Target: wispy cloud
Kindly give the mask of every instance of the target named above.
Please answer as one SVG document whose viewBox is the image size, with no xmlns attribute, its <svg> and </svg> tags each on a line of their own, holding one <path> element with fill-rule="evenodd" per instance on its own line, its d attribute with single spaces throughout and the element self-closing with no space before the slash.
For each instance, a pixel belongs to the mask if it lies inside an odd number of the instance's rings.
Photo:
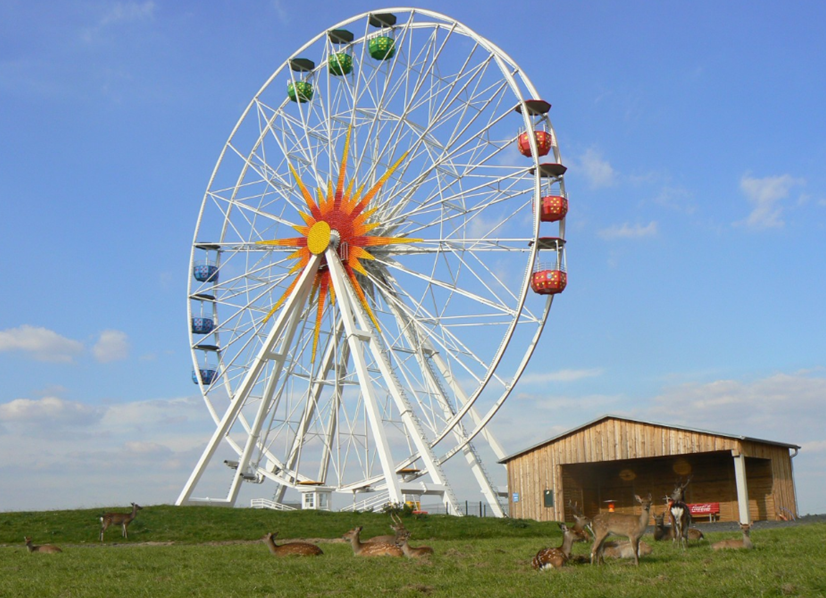
<svg viewBox="0 0 826 598">
<path fill-rule="evenodd" d="M 599 236 L 604 239 L 617 239 L 622 238 L 626 239 L 653 236 L 658 233 L 658 226 L 656 221 L 651 221 L 649 224 L 644 226 L 639 224 L 633 225 L 626 223 L 609 227 L 598 232 Z"/>
<path fill-rule="evenodd" d="M 129 343 L 126 333 L 116 330 L 106 330 L 101 333 L 99 338 L 92 348 L 92 352 L 97 361 L 103 363 L 122 360 L 126 359 L 129 354 Z"/>
<path fill-rule="evenodd" d="M 70 363 L 84 351 L 83 344 L 79 342 L 62 336 L 46 328 L 27 325 L 23 325 L 16 328 L 0 330 L 0 351 L 21 351 L 40 361 Z"/>
<path fill-rule="evenodd" d="M 540 373 L 524 375 L 520 379 L 520 384 L 542 384 L 550 382 L 572 382 L 587 378 L 602 376 L 603 370 L 598 368 L 592 369 L 565 369 L 552 372 Z"/>
<path fill-rule="evenodd" d="M 0 405 L 0 422 L 17 424 L 25 427 L 32 426 L 43 432 L 56 426 L 79 426 L 86 427 L 100 420 L 103 414 L 101 409 L 81 403 L 50 396 L 38 399 L 19 398 Z"/>
<path fill-rule="evenodd" d="M 154 17 L 156 7 L 155 2 L 151 0 L 141 2 L 118 2 L 106 5 L 106 11 L 102 13 L 95 24 L 83 30 L 82 35 L 83 39 L 88 42 L 94 41 L 100 34 L 113 26 L 150 20 Z"/>
<path fill-rule="evenodd" d="M 290 15 L 286 7 L 286 3 L 282 0 L 273 0 L 272 4 L 278 19 L 282 24 L 288 24 L 290 21 Z"/>
<path fill-rule="evenodd" d="M 589 148 L 577 161 L 578 167 L 585 176 L 589 184 L 593 188 L 597 188 L 610 187 L 616 184 L 618 175 L 609 162 L 603 159 L 600 153 L 593 148 Z"/>
<path fill-rule="evenodd" d="M 753 208 L 751 212 L 745 220 L 736 224 L 742 224 L 750 228 L 760 229 L 783 227 L 784 223 L 782 218 L 783 208 L 780 202 L 788 197 L 792 187 L 805 184 L 805 180 L 793 177 L 787 174 L 778 176 L 771 176 L 760 178 L 754 178 L 747 174 L 740 179 L 740 188 Z"/>
</svg>

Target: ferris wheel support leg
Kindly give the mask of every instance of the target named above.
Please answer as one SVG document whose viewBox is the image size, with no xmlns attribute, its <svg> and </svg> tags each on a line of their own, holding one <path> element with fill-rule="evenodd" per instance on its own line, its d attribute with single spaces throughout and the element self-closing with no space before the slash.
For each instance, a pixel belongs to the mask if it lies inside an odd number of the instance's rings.
<svg viewBox="0 0 826 598">
<path fill-rule="evenodd" d="M 177 500 L 176 505 L 188 504 L 193 491 L 221 442 L 225 438 L 236 419 L 249 393 L 267 362 L 277 356 L 272 353 L 272 349 L 282 332 L 288 327 L 290 332 L 294 331 L 297 317 L 290 318 L 294 311 L 304 305 L 320 261 L 315 255 L 302 274 L 295 290 L 281 311 L 277 320 L 238 390 L 232 400 L 219 425 L 216 429 Z M 240 480 L 249 461 L 249 454 L 246 463 L 239 462 L 227 500 L 223 502 L 232 506 L 237 496 L 236 483 Z M 256 417 L 256 422 L 260 431 L 260 417 Z M 243 454 L 248 454 L 249 441 Z M 283 365 L 283 353 L 280 357 L 280 365 Z M 262 409 L 265 402 L 262 398 Z M 277 378 L 277 371 L 273 376 Z"/>
<path fill-rule="evenodd" d="M 364 327 L 356 328 L 356 315 L 362 308 L 358 305 L 354 305 L 353 294 L 338 256 L 334 250 L 328 249 L 326 254 L 332 280 L 342 315 L 347 341 L 364 398 L 364 402 L 371 428 L 376 440 L 377 450 L 382 468 L 390 500 L 398 503 L 402 502 L 401 488 L 384 428 L 364 354 L 364 345 L 373 335 Z"/>
<path fill-rule="evenodd" d="M 375 334 L 371 334 L 368 342 L 368 346 L 401 415 L 403 421 L 433 482 L 445 487 L 444 500 L 455 512 L 460 512 L 459 505 L 448 480 L 425 438 L 424 432 L 415 416 L 411 405 L 401 388 L 389 360 L 379 344 L 379 339 Z M 369 329 L 370 324 L 361 308 L 354 305 L 354 315 L 362 329 Z M 330 270 L 341 268 L 340 263 Z M 396 478 L 396 474 L 393 470 L 393 477 Z"/>
</svg>

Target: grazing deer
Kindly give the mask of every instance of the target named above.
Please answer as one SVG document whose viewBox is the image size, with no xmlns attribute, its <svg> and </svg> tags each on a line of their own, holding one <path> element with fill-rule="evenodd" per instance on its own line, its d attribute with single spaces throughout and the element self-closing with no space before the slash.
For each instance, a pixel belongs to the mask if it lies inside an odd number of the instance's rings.
<svg viewBox="0 0 826 598">
<path fill-rule="evenodd" d="M 723 549 L 753 549 L 754 547 L 749 535 L 750 531 L 750 524 L 741 524 L 740 525 L 743 535 L 742 539 L 728 539 L 717 542 L 711 545 L 712 549 L 716 551 Z"/>
<path fill-rule="evenodd" d="M 532 566 L 535 570 L 544 571 L 550 569 L 555 569 L 563 567 L 570 558 L 572 546 L 576 540 L 577 536 L 573 528 L 570 528 L 563 523 L 558 523 L 563 533 L 563 541 L 560 547 L 556 548 L 546 548 L 539 551 L 532 560 Z"/>
<path fill-rule="evenodd" d="M 584 515 L 578 507 L 578 502 L 573 502 L 569 501 L 568 506 L 572 510 L 575 522 L 573 529 L 576 537 L 575 542 L 587 542 L 591 540 L 593 536 L 593 532 L 591 520 Z"/>
<path fill-rule="evenodd" d="M 272 532 L 264 535 L 262 539 L 269 549 L 272 554 L 279 557 L 286 556 L 318 556 L 323 554 L 322 550 L 317 546 L 313 544 L 304 542 L 291 542 L 280 545 L 276 545 L 274 541 L 279 532 Z"/>
<path fill-rule="evenodd" d="M 408 541 L 411 535 L 411 531 L 405 530 L 397 535 L 396 545 L 400 547 L 407 558 L 426 558 L 435 553 L 434 551 L 430 546 L 413 547 L 409 546 Z"/>
<path fill-rule="evenodd" d="M 634 558 L 634 549 L 629 541 L 606 541 L 603 546 L 603 553 L 605 557 L 616 559 L 629 559 Z M 639 541 L 639 557 L 646 556 L 652 553 L 652 547 L 643 541 Z"/>
<path fill-rule="evenodd" d="M 104 534 L 110 525 L 120 525 L 122 528 L 122 536 L 128 539 L 127 526 L 137 517 L 137 511 L 143 508 L 135 503 L 131 503 L 133 507 L 131 513 L 105 513 L 100 518 L 101 524 L 100 537 L 100 541 L 104 542 Z"/>
<path fill-rule="evenodd" d="M 378 542 L 374 543 L 362 543 L 359 538 L 360 533 L 363 528 L 361 525 L 343 534 L 343 539 L 349 541 L 352 547 L 355 556 L 373 557 L 374 556 L 385 556 L 400 557 L 404 556 L 402 549 L 394 544 Z"/>
<path fill-rule="evenodd" d="M 604 561 L 603 556 L 603 545 L 608 535 L 613 534 L 626 536 L 633 546 L 635 566 L 639 564 L 639 545 L 640 539 L 647 529 L 652 501 L 651 493 L 644 500 L 635 494 L 635 500 L 642 505 L 642 513 L 638 516 L 620 513 L 601 513 L 593 518 L 593 526 L 595 537 L 591 552 L 591 563 L 597 565 Z"/>
<path fill-rule="evenodd" d="M 691 524 L 692 519 L 689 507 L 684 501 L 684 491 L 693 476 L 689 476 L 685 483 L 677 482 L 674 490 L 667 500 L 672 523 L 673 533 L 673 539 L 679 542 L 681 547 L 688 547 L 688 530 Z"/>
<path fill-rule="evenodd" d="M 56 546 L 50 544 L 40 545 L 33 545 L 30 537 L 26 536 L 25 535 L 24 539 L 29 553 L 39 552 L 40 553 L 60 553 L 63 551 Z"/>
<path fill-rule="evenodd" d="M 391 517 L 393 522 L 390 526 L 394 533 L 393 535 L 389 535 L 375 536 L 364 541 L 364 543 L 380 543 L 399 544 L 399 539 L 401 534 L 407 531 L 401 519 L 395 514 L 391 512 Z"/>
</svg>

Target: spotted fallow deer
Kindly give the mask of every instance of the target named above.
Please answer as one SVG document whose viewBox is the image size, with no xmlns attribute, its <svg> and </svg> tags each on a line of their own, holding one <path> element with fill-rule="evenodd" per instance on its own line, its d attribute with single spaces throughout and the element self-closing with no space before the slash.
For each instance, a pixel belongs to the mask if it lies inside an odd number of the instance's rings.
<svg viewBox="0 0 826 598">
<path fill-rule="evenodd" d="M 272 554 L 279 557 L 286 556 L 318 556 L 323 554 L 322 550 L 314 544 L 303 542 L 291 542 L 276 546 L 275 542 L 278 532 L 266 533 L 262 539 L 269 549 Z"/>
<path fill-rule="evenodd" d="M 539 551 L 532 559 L 532 567 L 536 570 L 542 571 L 561 568 L 567 563 L 571 555 L 572 544 L 577 540 L 577 535 L 572 527 L 571 529 L 563 523 L 558 523 L 563 533 L 563 541 L 560 547 L 552 548 L 546 548 Z"/>
<path fill-rule="evenodd" d="M 653 536 L 655 541 L 674 540 L 674 531 L 672 526 L 664 524 L 665 513 L 661 514 L 655 514 L 655 527 Z M 705 537 L 702 531 L 695 527 L 688 527 L 688 541 L 694 540 L 698 542 L 706 538 Z"/>
<path fill-rule="evenodd" d="M 143 510 L 140 506 L 135 503 L 131 503 L 132 507 L 132 511 L 129 513 L 112 512 L 103 514 L 100 518 L 101 524 L 100 537 L 100 541 L 104 542 L 104 534 L 110 525 L 120 525 L 122 528 L 122 536 L 128 539 L 127 526 L 136 518 L 138 510 Z"/>
<path fill-rule="evenodd" d="M 399 539 L 401 534 L 407 531 L 401 519 L 395 514 L 391 513 L 392 522 L 390 526 L 394 533 L 393 535 L 387 535 L 375 536 L 363 541 L 365 543 L 380 543 L 399 544 Z"/>
<path fill-rule="evenodd" d="M 371 557 L 378 556 L 404 557 L 402 549 L 394 544 L 380 542 L 372 543 L 361 543 L 359 536 L 363 527 L 359 526 L 343 534 L 343 538 L 350 542 L 355 556 Z"/>
<path fill-rule="evenodd" d="M 603 554 L 604 543 L 609 534 L 615 534 L 624 536 L 628 538 L 633 548 L 635 565 L 639 565 L 639 545 L 640 539 L 646 531 L 650 517 L 650 510 L 653 498 L 649 492 L 647 499 L 643 499 L 636 495 L 634 499 L 642 505 L 642 511 L 640 516 L 614 512 L 604 512 L 597 515 L 592 520 L 595 537 L 591 552 L 591 563 L 597 565 L 604 561 Z"/>
<path fill-rule="evenodd" d="M 32 540 L 29 536 L 24 537 L 24 538 L 28 552 L 33 553 L 37 552 L 40 553 L 60 553 L 63 551 L 56 546 L 50 544 L 40 545 L 36 545 L 32 544 Z"/>
<path fill-rule="evenodd" d="M 740 525 L 743 535 L 742 539 L 728 539 L 717 542 L 711 545 L 712 549 L 716 551 L 723 549 L 753 549 L 754 546 L 750 538 L 750 524 L 741 524 Z"/>
</svg>

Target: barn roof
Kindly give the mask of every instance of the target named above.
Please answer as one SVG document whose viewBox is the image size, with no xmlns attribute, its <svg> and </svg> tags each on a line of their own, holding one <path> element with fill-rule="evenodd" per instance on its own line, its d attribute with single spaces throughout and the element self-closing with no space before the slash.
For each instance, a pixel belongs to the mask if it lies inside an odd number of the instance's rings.
<svg viewBox="0 0 826 598">
<path fill-rule="evenodd" d="M 609 419 L 626 421 L 633 423 L 687 431 L 751 442 L 773 445 L 798 450 L 802 447 L 797 445 L 726 433 L 717 432 L 677 425 L 640 420 L 618 415 L 608 414 L 598 418 L 543 441 L 500 459 L 498 463 L 504 464 L 517 457 L 540 447 L 554 442 Z"/>
</svg>

